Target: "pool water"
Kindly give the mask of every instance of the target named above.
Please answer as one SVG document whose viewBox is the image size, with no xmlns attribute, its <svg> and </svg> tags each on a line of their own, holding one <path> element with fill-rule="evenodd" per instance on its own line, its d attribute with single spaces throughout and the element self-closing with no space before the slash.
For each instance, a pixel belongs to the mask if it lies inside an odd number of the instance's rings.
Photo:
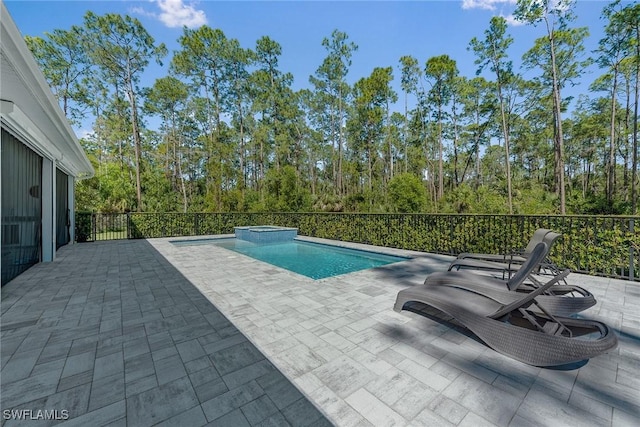
<svg viewBox="0 0 640 427">
<path fill-rule="evenodd" d="M 209 244 L 231 250 L 314 279 L 320 279 L 381 266 L 397 262 L 406 261 L 408 258 L 346 248 L 297 240 L 288 242 L 269 244 L 259 244 L 232 238 L 230 239 L 205 239 L 171 242 L 180 246 L 191 244 Z"/>
</svg>

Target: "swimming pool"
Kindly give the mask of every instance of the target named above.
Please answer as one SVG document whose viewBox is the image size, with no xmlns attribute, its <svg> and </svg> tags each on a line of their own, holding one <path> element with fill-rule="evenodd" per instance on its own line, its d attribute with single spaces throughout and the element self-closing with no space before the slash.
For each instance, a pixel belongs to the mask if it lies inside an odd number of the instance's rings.
<svg viewBox="0 0 640 427">
<path fill-rule="evenodd" d="M 216 239 L 201 239 L 174 241 L 172 243 L 179 246 L 208 244 L 224 248 L 314 279 L 321 279 L 408 260 L 409 258 L 347 248 L 298 240 L 269 244 L 259 244 L 233 238 L 220 238 Z"/>
</svg>

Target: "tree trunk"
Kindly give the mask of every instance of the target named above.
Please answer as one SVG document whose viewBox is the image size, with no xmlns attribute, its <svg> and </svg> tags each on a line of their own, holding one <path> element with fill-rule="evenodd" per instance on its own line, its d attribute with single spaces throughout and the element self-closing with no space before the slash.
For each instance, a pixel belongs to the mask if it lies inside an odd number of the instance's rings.
<svg viewBox="0 0 640 427">
<path fill-rule="evenodd" d="M 504 103 L 504 98 L 502 92 L 502 82 L 500 72 L 498 67 L 496 64 L 497 82 L 497 88 L 500 106 L 501 120 L 505 145 L 505 169 L 507 182 L 509 214 L 513 214 L 512 185 L 511 179 L 510 156 L 510 138 Z"/>
<path fill-rule="evenodd" d="M 332 176 L 335 188 L 334 190 L 338 195 L 340 194 L 339 183 L 338 165 L 340 156 L 340 145 L 336 151 L 335 136 L 335 121 L 336 121 L 334 112 L 332 107 L 330 116 L 329 133 L 330 133 L 332 156 L 331 155 L 332 163 Z M 338 151 L 338 153 L 335 152 Z"/>
<path fill-rule="evenodd" d="M 612 91 L 611 94 L 611 110 L 610 131 L 610 135 L 609 158 L 607 172 L 608 177 L 607 182 L 607 200 L 610 207 L 613 198 L 615 169 L 615 129 L 616 107 L 617 75 L 617 64 L 614 70 Z"/>
<path fill-rule="evenodd" d="M 629 79 L 626 79 L 625 89 L 626 93 L 625 120 L 624 118 L 624 133 L 621 131 L 617 134 L 624 134 L 625 149 L 623 154 L 623 162 L 624 166 L 623 177 L 623 185 L 625 192 L 625 200 L 629 201 L 631 198 L 631 192 L 629 180 L 629 176 L 632 158 L 632 153 L 630 153 L 631 148 L 628 142 L 628 137 L 631 133 L 630 125 L 631 103 L 631 91 Z M 617 137 L 622 141 L 621 136 Z"/>
<path fill-rule="evenodd" d="M 443 144 L 442 129 L 441 106 L 439 106 L 438 115 L 438 136 L 439 144 L 438 167 L 438 191 L 437 196 L 438 200 L 443 197 L 444 178 L 443 165 Z"/>
<path fill-rule="evenodd" d="M 558 185 L 558 190 L 560 198 L 560 209 L 562 215 L 566 214 L 565 181 L 564 172 L 564 153 L 561 108 L 561 100 L 559 84 L 557 73 L 556 59 L 555 54 L 555 47 L 554 32 L 549 26 L 549 21 L 545 18 L 546 23 L 549 36 L 552 72 L 554 111 L 555 127 L 554 138 L 556 165 L 556 181 Z"/>
<path fill-rule="evenodd" d="M 246 186 L 245 146 L 244 135 L 244 125 L 242 104 L 239 98 L 238 101 L 239 127 L 239 135 L 240 167 L 240 187 L 242 200 L 244 201 L 244 198 Z"/>
<path fill-rule="evenodd" d="M 408 171 L 408 143 L 407 139 L 408 123 L 408 96 L 405 92 L 404 118 L 405 116 L 404 125 L 403 139 L 404 157 L 404 172 L 407 173 Z"/>
<path fill-rule="evenodd" d="M 453 144 L 454 152 L 454 169 L 453 167 L 454 175 L 454 187 L 456 187 L 461 183 L 464 178 L 459 176 L 458 166 L 459 162 L 458 150 L 459 140 L 458 118 L 456 106 L 457 97 L 453 97 L 452 113 L 454 136 Z"/>
<path fill-rule="evenodd" d="M 178 147 L 179 149 L 175 159 L 177 164 L 177 172 L 180 180 L 181 186 L 181 191 L 183 198 L 183 212 L 186 213 L 188 209 L 188 203 L 186 189 L 185 181 L 183 172 L 182 172 L 180 151 L 181 147 L 181 140 L 180 136 L 177 140 Z"/>
<path fill-rule="evenodd" d="M 386 125 L 387 129 L 386 136 L 388 146 L 389 164 L 389 175 L 388 180 L 394 177 L 394 165 L 392 145 L 390 132 L 391 132 L 389 113 L 389 102 L 387 98 L 386 105 Z"/>
<path fill-rule="evenodd" d="M 371 193 L 372 191 L 372 143 L 369 141 L 367 145 L 368 168 L 368 173 L 369 189 Z"/>
<path fill-rule="evenodd" d="M 479 132 L 480 128 L 479 126 L 480 120 L 479 114 L 476 109 L 476 123 L 478 126 L 478 131 L 476 137 L 475 159 L 476 179 L 476 191 L 480 187 L 481 183 L 480 150 L 480 145 L 481 133 Z"/>
<path fill-rule="evenodd" d="M 137 210 L 140 213 L 143 209 L 141 197 L 141 140 L 138 125 L 138 118 L 136 101 L 129 61 L 127 64 L 127 92 L 129 97 L 131 109 L 131 114 L 132 128 L 134 144 L 136 171 L 136 186 Z"/>
<path fill-rule="evenodd" d="M 640 43 L 637 42 L 640 38 L 640 27 L 636 26 L 636 55 L 635 87 L 634 113 L 632 143 L 633 149 L 632 157 L 633 155 L 632 166 L 632 188 L 631 192 L 632 214 L 635 215 L 638 211 L 637 183 L 638 171 L 638 106 L 640 95 L 640 59 Z"/>
<path fill-rule="evenodd" d="M 338 126 L 338 160 L 337 183 L 338 195 L 341 196 L 344 194 L 343 183 L 343 125 L 342 127 L 343 119 L 342 92 L 340 88 L 339 93 Z"/>
</svg>

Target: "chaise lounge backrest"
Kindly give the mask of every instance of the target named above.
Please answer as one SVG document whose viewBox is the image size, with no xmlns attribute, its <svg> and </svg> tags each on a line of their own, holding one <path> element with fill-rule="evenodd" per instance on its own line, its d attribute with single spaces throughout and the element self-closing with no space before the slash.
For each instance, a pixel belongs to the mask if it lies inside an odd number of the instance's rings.
<svg viewBox="0 0 640 427">
<path fill-rule="evenodd" d="M 508 314 L 514 310 L 520 308 L 525 308 L 531 304 L 533 300 L 547 290 L 553 285 L 566 278 L 570 271 L 568 269 L 563 271 L 559 274 L 553 277 L 546 283 L 531 292 L 522 294 L 522 298 L 509 304 L 505 305 L 500 309 L 488 317 L 495 319 L 498 319 Z"/>
<path fill-rule="evenodd" d="M 524 250 L 522 254 L 526 257 L 530 255 L 533 251 L 537 244 L 544 241 L 545 236 L 553 230 L 541 228 L 536 230 Z"/>
<path fill-rule="evenodd" d="M 532 272 L 535 269 L 541 264 L 548 254 L 549 250 L 549 246 L 544 242 L 539 242 L 523 264 L 518 270 L 507 282 L 509 290 L 516 290 Z"/>
</svg>

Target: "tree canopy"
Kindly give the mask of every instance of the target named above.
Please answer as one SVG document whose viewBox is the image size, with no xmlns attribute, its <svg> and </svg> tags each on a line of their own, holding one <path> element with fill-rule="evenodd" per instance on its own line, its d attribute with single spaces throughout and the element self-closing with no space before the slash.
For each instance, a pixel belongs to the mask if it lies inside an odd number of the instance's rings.
<svg viewBox="0 0 640 427">
<path fill-rule="evenodd" d="M 522 58 L 523 69 L 514 69 L 508 50 L 513 41 L 504 18 L 493 17 L 484 32 L 468 42 L 478 68 L 477 75 L 461 75 L 455 59 L 446 53 L 428 58 L 401 57 L 396 64 L 382 64 L 349 85 L 347 77 L 358 45 L 338 28 L 320 42 L 327 53 L 312 76 L 294 76 L 309 79 L 310 89 L 293 90 L 293 75 L 281 67 L 282 45 L 265 34 L 250 48 L 213 27 L 185 28 L 171 57 L 163 44 L 158 44 L 138 20 L 124 15 L 87 13 L 83 24 L 26 39 L 70 122 L 91 121 L 94 131 L 81 141 L 96 169 L 96 177 L 77 183 L 77 209 L 103 211 L 305 211 L 637 214 L 638 208 L 638 110 L 640 78 L 640 5 L 612 2 L 603 8 L 604 36 L 595 52 L 585 52 L 584 42 L 590 29 L 573 26 L 573 2 L 519 0 L 516 13 L 518 17 L 541 34 Z M 570 111 L 563 89 L 575 83 L 589 63 L 596 63 L 600 70 Z M 151 61 L 170 63 L 169 71 L 146 88 L 139 77 Z M 401 98 L 404 111 L 391 108 Z M 397 77 L 401 94 L 392 88 Z"/>
</svg>

